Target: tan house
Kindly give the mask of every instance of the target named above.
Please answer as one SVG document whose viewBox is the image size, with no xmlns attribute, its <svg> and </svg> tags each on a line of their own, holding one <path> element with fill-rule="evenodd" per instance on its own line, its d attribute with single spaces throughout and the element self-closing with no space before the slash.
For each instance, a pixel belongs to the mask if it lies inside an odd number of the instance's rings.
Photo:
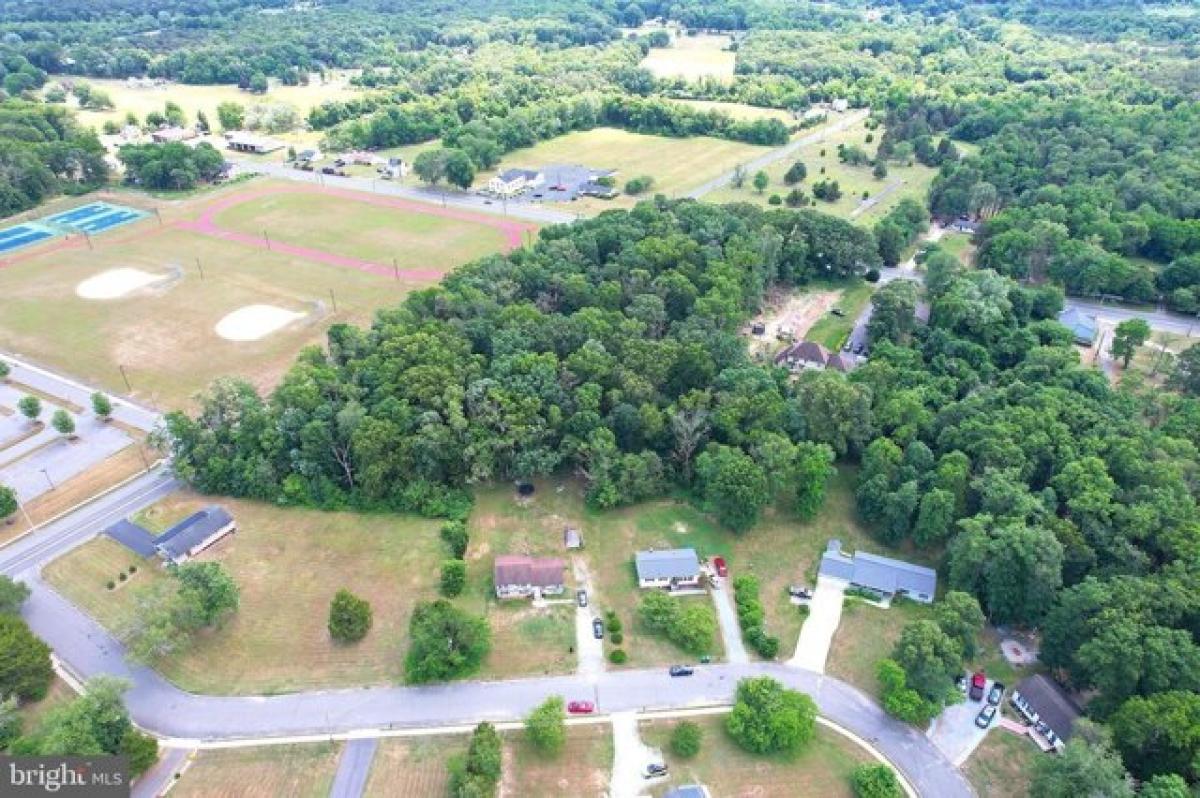
<svg viewBox="0 0 1200 798">
<path fill-rule="evenodd" d="M 811 341 L 800 341 L 788 346 L 775 357 L 775 364 L 787 368 L 792 371 L 799 371 L 809 369 L 824 369 L 830 358 L 830 353 L 823 345 Z"/>
<path fill-rule="evenodd" d="M 559 595 L 565 591 L 564 573 L 565 569 L 565 561 L 559 558 L 535 558 L 523 555 L 502 555 L 496 557 L 494 563 L 494 584 L 497 598 L 535 598 L 545 595 Z"/>
</svg>

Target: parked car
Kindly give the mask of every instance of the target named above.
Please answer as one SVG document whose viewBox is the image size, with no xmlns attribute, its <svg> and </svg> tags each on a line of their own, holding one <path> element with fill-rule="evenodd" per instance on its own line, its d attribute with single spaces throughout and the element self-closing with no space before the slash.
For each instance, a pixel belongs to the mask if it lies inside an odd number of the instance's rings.
<svg viewBox="0 0 1200 798">
<path fill-rule="evenodd" d="M 793 585 L 788 588 L 789 595 L 792 597 L 807 600 L 812 598 L 812 591 L 806 587 L 797 585 Z"/>
<path fill-rule="evenodd" d="M 840 317 L 845 317 L 845 311 L 840 308 L 835 307 L 830 309 L 830 313 L 835 316 Z"/>
<path fill-rule="evenodd" d="M 597 639 L 603 639 L 604 635 L 604 626 L 603 621 L 599 618 L 594 618 L 592 624 L 594 636 Z"/>
<path fill-rule="evenodd" d="M 989 704 L 984 706 L 977 716 L 974 724 L 981 729 L 986 729 L 992 722 L 997 712 L 997 706 Z"/>
<path fill-rule="evenodd" d="M 713 565 L 719 577 L 727 577 L 728 573 L 726 562 L 723 557 L 715 557 L 713 560 Z"/>
<path fill-rule="evenodd" d="M 972 675 L 970 685 L 969 696 L 971 700 L 978 701 L 983 700 L 986 683 L 986 674 L 982 671 L 977 671 Z"/>
<path fill-rule="evenodd" d="M 339 158 L 334 161 L 334 165 L 337 167 L 344 167 L 346 164 L 346 160 Z"/>
<path fill-rule="evenodd" d="M 854 354 L 862 354 L 865 348 L 862 343 L 857 343 L 853 348 Z"/>
<path fill-rule="evenodd" d="M 993 685 L 988 694 L 987 701 L 989 704 L 994 706 L 999 705 L 1004 695 L 1005 687 L 1002 683 L 994 682 Z"/>
<path fill-rule="evenodd" d="M 570 701 L 567 706 L 567 712 L 574 714 L 586 714 L 594 712 L 595 707 L 593 702 L 589 701 Z"/>
<path fill-rule="evenodd" d="M 694 671 L 693 667 L 681 665 L 674 665 L 670 667 L 669 672 L 670 676 L 675 677 L 684 677 L 693 675 Z"/>
<path fill-rule="evenodd" d="M 647 779 L 666 776 L 668 773 L 668 766 L 664 763 L 652 763 L 647 765 L 643 773 L 643 777 Z"/>
<path fill-rule="evenodd" d="M 581 589 L 577 591 L 576 596 L 577 602 L 579 607 L 588 607 L 588 599 L 586 590 Z"/>
</svg>

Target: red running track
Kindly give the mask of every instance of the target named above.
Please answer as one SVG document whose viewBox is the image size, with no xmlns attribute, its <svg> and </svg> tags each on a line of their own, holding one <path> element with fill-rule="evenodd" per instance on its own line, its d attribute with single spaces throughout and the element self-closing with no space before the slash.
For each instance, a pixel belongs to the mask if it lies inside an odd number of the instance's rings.
<svg viewBox="0 0 1200 798">
<path fill-rule="evenodd" d="M 274 186 L 230 195 L 208 205 L 196 220 L 174 223 L 179 228 L 235 242 L 346 268 L 388 276 L 396 276 L 423 281 L 436 280 L 444 275 L 445 270 L 433 269 L 396 269 L 391 266 L 276 240 L 268 242 L 262 237 L 224 228 L 216 220 L 216 216 L 227 209 L 265 196 L 307 193 L 336 196 L 351 201 L 484 225 L 498 230 L 504 235 L 508 250 L 521 246 L 526 231 L 537 230 L 535 225 L 501 219 L 496 219 L 459 209 L 433 206 L 423 203 L 396 198 L 367 194 L 340 189 L 305 186 Z"/>
</svg>

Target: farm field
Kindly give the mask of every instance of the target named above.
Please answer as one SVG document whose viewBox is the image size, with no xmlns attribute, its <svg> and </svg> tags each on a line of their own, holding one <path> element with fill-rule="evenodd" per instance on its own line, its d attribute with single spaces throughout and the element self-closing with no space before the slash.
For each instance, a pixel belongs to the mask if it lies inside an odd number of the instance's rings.
<svg viewBox="0 0 1200 798">
<path fill-rule="evenodd" d="M 597 128 L 592 130 L 574 132 L 507 154 L 495 170 L 481 174 L 476 178 L 475 188 L 485 186 L 489 178 L 508 168 L 539 168 L 552 164 L 579 164 L 598 169 L 615 169 L 618 189 L 629 179 L 644 175 L 652 176 L 656 183 L 640 198 L 648 198 L 657 193 L 676 195 L 732 169 L 739 163 L 750 160 L 767 152 L 771 148 L 707 137 L 673 138 L 638 134 L 612 128 Z M 546 203 L 547 207 L 582 213 L 592 213 L 616 207 L 631 207 L 638 198 L 623 195 L 611 201 L 588 198 L 569 203 Z"/>
<path fill-rule="evenodd" d="M 441 214 L 444 208 L 407 203 L 379 204 L 372 195 L 301 189 L 287 182 L 258 181 L 226 187 L 197 199 L 158 202 L 141 195 L 116 195 L 159 212 L 110 234 L 93 236 L 89 245 L 77 237 L 42 246 L 0 262 L 0 288 L 6 299 L 0 322 L 0 347 L 165 409 L 187 407 L 195 393 L 219 376 L 239 376 L 266 390 L 274 385 L 302 347 L 321 342 L 331 323 L 369 324 L 376 309 L 397 304 L 409 291 L 436 281 L 447 269 L 520 241 L 525 226 L 493 218 Z M 278 314 L 279 324 L 235 330 L 230 341 L 216 328 L 230 313 L 262 305 Z M 97 278 L 106 283 L 98 294 L 84 282 Z"/>
<path fill-rule="evenodd" d="M 500 796 L 570 796 L 574 798 L 601 798 L 606 795 L 611 773 L 613 754 L 611 726 L 607 724 L 578 724 L 567 726 L 567 741 L 559 755 L 552 758 L 544 757 L 525 741 L 521 732 L 508 732 L 503 735 L 503 770 L 499 791 Z"/>
<path fill-rule="evenodd" d="M 447 762 L 453 754 L 465 751 L 468 740 L 462 736 L 431 736 L 407 738 L 386 738 L 380 740 L 371 767 L 364 794 L 368 798 L 394 798 L 398 796 L 441 796 L 447 794 L 449 778 Z"/>
<path fill-rule="evenodd" d="M 692 36 L 673 36 L 670 47 L 651 49 L 639 65 L 651 72 L 655 77 L 664 79 L 679 78 L 691 81 L 706 78 L 727 82 L 733 80 L 736 54 L 728 49 L 732 39 L 725 35 L 700 34 Z"/>
<path fill-rule="evenodd" d="M 209 750 L 198 751 L 192 764 L 174 786 L 170 794 L 178 798 L 272 798 L 284 795 L 300 798 L 323 798 L 328 795 L 336 769 L 342 743 L 320 743 Z"/>
<path fill-rule="evenodd" d="M 204 111 L 215 131 L 219 124 L 216 109 L 221 102 L 235 102 L 247 107 L 260 104 L 288 103 L 295 106 L 302 118 L 312 108 L 328 100 L 345 99 L 359 91 L 348 83 L 349 73 L 333 74 L 328 82 L 322 83 L 317 79 L 304 86 L 285 86 L 273 80 L 267 93 L 261 95 L 242 90 L 233 85 L 196 85 L 173 83 L 163 86 L 140 88 L 127 86 L 124 80 L 51 76 L 46 86 L 55 86 L 61 81 L 81 81 L 108 94 L 115 106 L 109 110 L 78 110 L 80 123 L 98 128 L 106 121 L 123 122 L 127 113 L 133 113 L 143 122 L 147 112 L 162 111 L 166 101 L 171 100 L 181 107 L 190 123 L 194 123 L 197 111 Z"/>
<path fill-rule="evenodd" d="M 874 130 L 874 143 L 864 142 L 868 132 L 864 120 L 839 131 L 829 133 L 819 141 L 800 148 L 793 157 L 782 159 L 765 170 L 771 182 L 761 194 L 751 186 L 752 174 L 748 174 L 742 189 L 726 186 L 707 194 L 705 199 L 712 202 L 750 202 L 766 205 L 771 195 L 778 194 L 784 198 L 793 187 L 784 183 L 783 176 L 795 160 L 805 162 L 808 177 L 798 185 L 810 198 L 812 185 L 822 179 L 837 180 L 843 195 L 834 203 L 817 199 L 816 210 L 870 224 L 884 215 L 905 197 L 923 200 L 937 170 L 917 163 L 910 167 L 889 162 L 887 178 L 879 179 L 872 176 L 872 165 L 850 166 L 838 161 L 837 146 L 842 143 L 859 145 L 871 156 L 883 131 Z M 885 194 L 878 202 L 856 214 L 865 190 L 874 196 Z"/>
<path fill-rule="evenodd" d="M 283 509 L 253 502 L 221 500 L 238 521 L 238 532 L 204 553 L 200 559 L 223 562 L 241 589 L 241 607 L 223 628 L 201 636 L 191 648 L 157 664 L 161 672 L 189 691 L 225 694 L 277 693 L 303 689 L 397 682 L 402 678 L 409 615 L 416 602 L 437 596 L 438 566 L 443 556 L 434 521 L 394 515 L 366 515 Z M 104 583 L 138 558 L 108 538 L 99 538 L 51 563 L 44 571 L 49 582 L 110 629 L 120 629 L 134 609 L 134 587 L 167 578 L 155 562 L 142 563 L 129 583 L 109 592 Z M 332 594 L 344 587 L 371 602 L 375 622 L 364 640 L 349 646 L 334 645 L 325 626 Z M 179 493 L 152 508 L 147 517 L 165 527 L 209 502 L 198 497 Z"/>
<path fill-rule="evenodd" d="M 870 755 L 851 741 L 821 725 L 817 726 L 814 739 L 792 759 L 776 756 L 756 756 L 741 749 L 725 732 L 725 715 L 708 715 L 688 719 L 700 726 L 703 734 L 700 754 L 692 759 L 683 759 L 674 755 L 669 748 L 670 733 L 680 721 L 644 721 L 639 724 L 641 737 L 646 744 L 662 750 L 671 774 L 668 779 L 652 788 L 651 795 L 660 798 L 670 787 L 699 782 L 707 786 L 713 796 L 754 796 L 758 798 L 791 798 L 795 796 L 820 796 L 824 798 L 851 798 L 850 775 L 856 765 L 875 762 Z"/>
</svg>

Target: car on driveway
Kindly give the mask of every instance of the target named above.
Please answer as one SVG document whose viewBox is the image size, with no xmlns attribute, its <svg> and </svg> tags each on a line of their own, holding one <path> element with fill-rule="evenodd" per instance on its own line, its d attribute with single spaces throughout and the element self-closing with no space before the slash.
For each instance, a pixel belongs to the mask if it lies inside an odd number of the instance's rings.
<svg viewBox="0 0 1200 798">
<path fill-rule="evenodd" d="M 970 699 L 974 701 L 982 701 L 986 685 L 986 674 L 982 671 L 977 671 L 971 676 L 969 695 Z"/>
<path fill-rule="evenodd" d="M 599 618 L 594 618 L 592 624 L 594 637 L 597 639 L 603 639 L 604 635 L 604 626 L 603 621 Z"/>
<path fill-rule="evenodd" d="M 642 776 L 647 779 L 668 776 L 668 766 L 664 763 L 651 763 L 646 766 Z"/>
<path fill-rule="evenodd" d="M 674 665 L 670 667 L 669 672 L 670 676 L 675 677 L 684 677 L 694 675 L 694 668 L 682 665 Z"/>
<path fill-rule="evenodd" d="M 713 565 L 718 576 L 723 578 L 728 576 L 728 571 L 726 563 L 723 557 L 715 557 L 713 560 Z"/>
<path fill-rule="evenodd" d="M 567 712 L 574 714 L 586 714 L 594 712 L 595 707 L 592 701 L 572 701 L 567 704 Z"/>
<path fill-rule="evenodd" d="M 975 725 L 982 729 L 988 728 L 992 722 L 997 712 L 997 706 L 988 704 L 980 711 L 975 720 Z"/>
<path fill-rule="evenodd" d="M 994 682 L 988 694 L 987 699 L 988 704 L 995 706 L 1000 704 L 1004 694 L 1005 687 L 1002 683 Z"/>
<path fill-rule="evenodd" d="M 579 607 L 588 607 L 588 599 L 586 590 L 581 589 L 577 591 L 576 596 L 577 602 Z"/>
</svg>

